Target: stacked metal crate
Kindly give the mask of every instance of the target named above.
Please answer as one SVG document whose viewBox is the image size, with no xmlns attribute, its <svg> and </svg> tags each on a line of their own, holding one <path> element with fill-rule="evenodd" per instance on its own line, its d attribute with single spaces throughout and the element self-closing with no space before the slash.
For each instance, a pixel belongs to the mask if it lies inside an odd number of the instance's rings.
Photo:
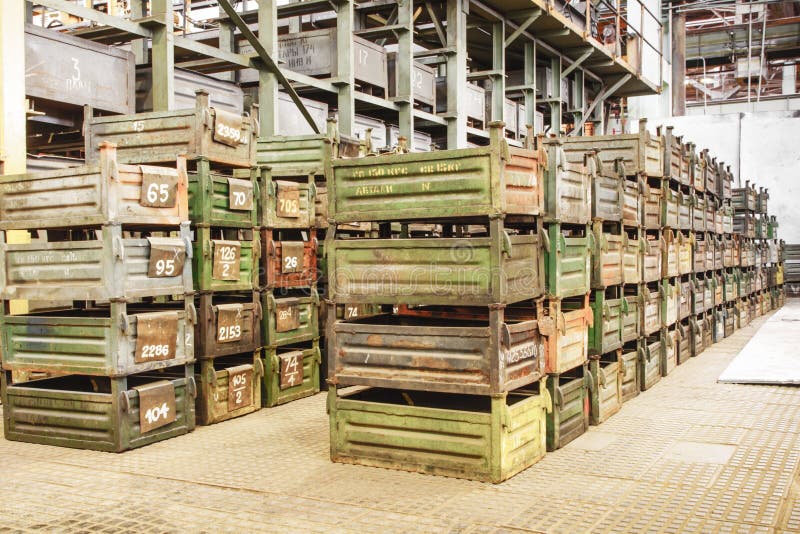
<svg viewBox="0 0 800 534">
<path fill-rule="evenodd" d="M 545 353 L 541 333 L 548 333 L 550 341 L 569 348 L 574 341 L 562 339 L 568 312 L 538 315 L 535 301 L 543 292 L 541 219 L 542 191 L 538 151 L 508 146 L 500 123 L 492 125 L 489 147 L 333 160 L 328 172 L 329 225 L 325 246 L 329 277 L 327 337 L 331 455 L 333 461 L 393 468 L 499 482 L 535 463 L 545 452 L 545 412 L 552 409 L 545 376 Z M 381 305 L 387 312 L 367 318 L 352 318 L 336 311 L 346 305 Z M 377 237 L 343 235 L 338 231 L 342 224 L 373 223 L 379 228 Z M 426 225 L 420 233 L 413 228 Z"/>
<path fill-rule="evenodd" d="M 586 431 L 590 420 L 590 405 L 589 392 L 593 382 L 588 366 L 589 328 L 593 318 L 590 300 L 592 264 L 591 257 L 596 241 L 592 228 L 592 183 L 589 167 L 595 167 L 596 154 L 591 151 L 579 154 L 568 154 L 564 139 L 541 139 L 541 147 L 548 163 L 544 171 L 544 226 L 545 298 L 541 301 L 538 315 L 541 322 L 546 317 L 555 323 L 555 330 L 543 332 L 546 337 L 545 350 L 549 389 L 554 402 L 553 410 L 547 417 L 547 450 L 554 450 L 562 447 Z M 616 247 L 618 261 L 623 239 L 619 232 L 608 240 L 609 252 Z M 619 272 L 608 274 L 609 278 L 621 276 Z M 599 229 L 602 237 L 602 224 Z"/>
<path fill-rule="evenodd" d="M 623 314 L 621 362 L 623 402 L 652 387 L 661 378 L 661 280 L 663 248 L 661 229 L 662 205 L 662 182 L 664 174 L 664 152 L 662 135 L 652 136 L 647 130 L 646 121 L 640 121 L 638 133 L 565 139 L 570 161 L 578 161 L 583 151 L 594 149 L 606 175 L 618 177 L 623 196 L 622 227 L 625 234 L 623 252 L 623 283 L 622 292 L 628 312 Z"/>
<path fill-rule="evenodd" d="M 194 326 L 197 319 L 191 296 L 192 284 L 191 245 L 189 240 L 186 159 L 174 155 L 159 166 L 125 164 L 123 155 L 112 142 L 94 143 L 87 166 L 0 178 L 0 228 L 2 235 L 2 297 L 7 305 L 2 318 L 3 358 L 2 393 L 5 439 L 117 452 L 187 433 L 195 427 Z M 29 299 L 37 311 L 10 316 L 7 299 Z M 29 230 L 35 237 L 27 244 L 8 244 L 5 233 L 14 230 Z M 50 378 L 12 384 L 13 371 L 45 372 Z"/>
<path fill-rule="evenodd" d="M 197 90 L 194 108 L 173 111 L 93 118 L 87 121 L 87 156 L 95 152 L 98 143 L 109 141 L 119 144 L 120 159 L 128 163 L 143 165 L 157 164 L 174 159 L 176 154 L 185 154 L 188 170 L 189 218 L 191 222 L 191 259 L 193 278 L 193 311 L 197 316 L 195 327 L 195 356 L 200 361 L 196 369 L 198 423 L 210 424 L 255 411 L 260 408 L 260 391 L 257 386 L 263 366 L 259 360 L 260 335 L 259 324 L 260 309 L 256 289 L 260 251 L 255 226 L 258 201 L 256 193 L 258 176 L 253 166 L 257 123 L 252 113 L 237 114 L 213 107 L 205 90 Z"/>
</svg>

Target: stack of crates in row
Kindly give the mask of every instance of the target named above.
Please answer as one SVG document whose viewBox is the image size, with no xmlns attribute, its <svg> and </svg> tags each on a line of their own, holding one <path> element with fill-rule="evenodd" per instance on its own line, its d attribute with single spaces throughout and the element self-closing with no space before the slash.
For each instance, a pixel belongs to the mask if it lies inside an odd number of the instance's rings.
<svg viewBox="0 0 800 534">
<path fill-rule="evenodd" d="M 188 220 L 186 158 L 173 156 L 161 166 L 125 164 L 125 153 L 109 142 L 99 143 L 88 166 L 40 173 L 5 176 L 0 181 L 0 230 L 27 230 L 33 234 L 29 244 L 9 244 L 3 234 L 1 291 L 6 307 L 2 318 L 3 358 L 2 394 L 5 437 L 10 440 L 111 451 L 122 451 L 186 433 L 195 429 L 194 328 L 197 318 L 192 300 L 192 252 Z M 11 316 L 8 304 L 9 299 L 27 299 L 35 311 Z M 42 372 L 47 378 L 22 382 L 11 381 L 14 372 Z"/>
<path fill-rule="evenodd" d="M 546 414 L 551 408 L 536 299 L 543 295 L 542 192 L 539 152 L 531 148 L 512 148 L 502 137 L 502 124 L 493 124 L 489 147 L 426 153 L 419 152 L 352 159 L 334 158 L 328 173 L 329 225 L 325 246 L 329 278 L 326 336 L 328 367 L 331 458 L 335 461 L 385 467 L 499 482 L 530 466 L 546 453 Z M 347 305 L 379 305 L 385 313 L 355 319 L 337 310 Z M 377 226 L 377 236 L 356 236 L 339 233 L 343 224 L 371 223 Z M 555 321 L 547 322 L 551 331 L 555 331 Z"/>
</svg>

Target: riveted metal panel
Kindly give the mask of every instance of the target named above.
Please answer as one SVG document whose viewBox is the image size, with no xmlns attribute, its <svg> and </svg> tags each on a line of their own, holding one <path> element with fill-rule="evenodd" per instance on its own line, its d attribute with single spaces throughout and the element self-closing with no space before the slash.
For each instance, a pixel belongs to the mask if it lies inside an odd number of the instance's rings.
<svg viewBox="0 0 800 534">
<path fill-rule="evenodd" d="M 661 378 L 662 347 L 660 333 L 656 333 L 643 339 L 638 350 L 639 354 L 639 361 L 640 383 L 641 390 L 645 391 L 652 388 Z"/>
<path fill-rule="evenodd" d="M 623 280 L 623 247 L 628 238 L 626 234 L 616 234 L 610 231 L 603 231 L 602 223 L 598 222 L 593 224 L 594 248 L 591 255 L 592 263 L 591 287 L 600 288 L 621 284 Z M 637 254 L 638 252 L 638 241 L 637 243 Z"/>
<path fill-rule="evenodd" d="M 662 327 L 666 327 L 675 323 L 677 319 L 680 300 L 680 296 L 679 283 L 677 278 L 671 279 L 665 277 L 659 289 L 661 296 L 661 303 L 662 307 L 661 311 Z"/>
<path fill-rule="evenodd" d="M 623 210 L 623 200 L 624 192 L 623 179 L 616 176 L 606 175 L 600 168 L 593 173 L 592 180 L 593 191 L 592 192 L 592 218 L 606 221 L 618 221 L 622 220 Z M 635 198 L 638 198 L 638 190 Z"/>
<path fill-rule="evenodd" d="M 138 388 L 164 379 L 156 375 L 133 375 L 128 377 L 112 378 L 70 375 L 14 384 L 9 384 L 9 373 L 3 373 L 4 435 L 8 440 L 113 452 L 119 452 L 185 434 L 195 428 L 195 403 L 196 388 L 191 363 L 180 376 L 167 380 L 173 386 L 176 411 L 175 421 L 143 433 L 140 426 L 140 409 Z"/>
<path fill-rule="evenodd" d="M 657 331 L 661 328 L 662 318 L 662 292 L 657 288 L 650 288 L 646 286 L 641 288 L 642 316 L 642 335 L 645 336 Z"/>
<path fill-rule="evenodd" d="M 382 467 L 498 483 L 529 467 L 544 456 L 546 439 L 545 412 L 552 409 L 551 397 L 542 381 L 536 388 L 491 397 L 372 388 L 338 395 L 334 387 L 328 393 L 331 439 L 331 459 L 335 462 Z"/>
<path fill-rule="evenodd" d="M 636 232 L 631 232 L 626 230 L 623 236 L 622 257 L 622 283 L 627 284 L 637 284 L 642 281 L 644 252 L 646 245 L 646 241 L 644 237 L 635 238 Z"/>
<path fill-rule="evenodd" d="M 659 238 L 651 235 L 641 237 L 644 250 L 642 258 L 642 281 L 647 283 L 657 281 L 662 278 L 662 260 L 664 253 L 663 241 Z"/>
<path fill-rule="evenodd" d="M 100 147 L 99 161 L 94 164 L 65 169 L 0 177 L 0 229 L 28 229 L 102 225 L 111 223 L 175 227 L 188 219 L 186 161 L 181 157 L 173 158 L 169 166 L 157 168 L 120 164 L 115 145 L 105 144 Z M 156 200 L 158 191 L 165 192 L 173 201 L 165 206 L 153 207 L 146 200 L 150 192 Z M 145 182 L 151 184 L 148 191 L 144 189 Z"/>
<path fill-rule="evenodd" d="M 258 268 L 260 260 L 261 245 L 258 241 L 258 233 L 250 229 L 229 229 L 202 227 L 196 227 L 195 232 L 193 262 L 194 288 L 198 291 L 251 291 L 258 287 Z M 215 249 L 221 246 L 227 246 L 221 241 L 239 244 L 239 263 L 238 276 L 233 279 L 221 279 L 216 276 L 214 268 L 215 263 L 220 261 Z"/>
<path fill-rule="evenodd" d="M 622 180 L 622 220 L 624 225 L 637 227 L 642 224 L 642 196 L 641 191 L 642 187 L 642 183 L 636 181 L 626 180 Z"/>
<path fill-rule="evenodd" d="M 546 230 L 545 251 L 545 270 L 547 279 L 546 284 L 548 295 L 561 298 L 582 295 L 586 294 L 590 290 L 591 268 L 591 251 L 593 247 L 594 237 L 587 227 L 574 228 L 566 228 L 559 224 L 550 224 Z"/>
<path fill-rule="evenodd" d="M 590 222 L 592 215 L 592 196 L 591 175 L 587 166 L 589 155 L 581 162 L 571 162 L 565 152 L 566 145 L 561 138 L 545 140 L 545 147 L 548 165 L 544 171 L 545 191 L 544 195 L 545 209 L 545 217 L 547 221 L 576 224 L 586 224 Z"/>
<path fill-rule="evenodd" d="M 662 197 L 661 226 L 669 228 L 674 230 L 680 228 L 679 221 L 679 200 L 681 193 L 672 189 L 665 183 L 662 189 Z"/>
<path fill-rule="evenodd" d="M 620 355 L 620 360 L 621 402 L 625 403 L 638 395 L 640 391 L 638 365 L 639 354 L 635 346 L 628 348 L 623 348 Z"/>
<path fill-rule="evenodd" d="M 598 425 L 607 420 L 621 409 L 622 401 L 622 364 L 617 353 L 612 353 L 613 359 L 592 359 L 589 363 L 589 371 L 593 383 L 590 389 L 591 407 L 591 417 L 590 421 L 592 425 Z"/>
<path fill-rule="evenodd" d="M 551 300 L 539 305 L 537 309 L 537 317 L 539 321 L 539 331 L 544 337 L 546 361 L 545 367 L 547 373 L 561 373 L 581 365 L 587 361 L 588 349 L 588 326 L 594 318 L 587 297 L 573 301 Z"/>
<path fill-rule="evenodd" d="M 662 215 L 663 192 L 660 188 L 653 186 L 647 186 L 642 196 L 643 202 L 643 224 L 646 229 L 651 230 L 657 230 L 661 229 L 662 225 L 661 219 Z"/>
<path fill-rule="evenodd" d="M 623 343 L 637 340 L 640 336 L 642 320 L 642 305 L 638 295 L 624 295 L 624 301 L 621 306 L 622 316 L 621 338 Z"/>
</svg>

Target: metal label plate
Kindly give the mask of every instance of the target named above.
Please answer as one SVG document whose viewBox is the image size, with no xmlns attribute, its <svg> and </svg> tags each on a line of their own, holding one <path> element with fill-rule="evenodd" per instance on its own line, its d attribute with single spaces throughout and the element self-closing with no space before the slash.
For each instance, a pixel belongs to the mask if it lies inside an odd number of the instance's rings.
<svg viewBox="0 0 800 534">
<path fill-rule="evenodd" d="M 292 182 L 280 181 L 277 182 L 276 207 L 276 213 L 279 217 L 296 218 L 300 217 L 300 194 L 298 184 Z"/>
<path fill-rule="evenodd" d="M 134 355 L 134 362 L 138 364 L 156 361 L 163 361 L 175 358 L 178 332 L 178 312 L 158 312 L 137 315 L 137 334 Z"/>
<path fill-rule="evenodd" d="M 238 241 L 216 240 L 212 240 L 213 248 L 214 252 L 213 257 L 212 278 L 216 280 L 227 280 L 238 281 L 240 277 L 241 243 Z"/>
<path fill-rule="evenodd" d="M 139 167 L 142 173 L 142 182 L 139 202 L 141 206 L 159 208 L 171 208 L 175 207 L 177 200 L 177 194 L 178 176 L 173 169 L 141 165 Z"/>
<path fill-rule="evenodd" d="M 281 390 L 288 389 L 299 385 L 303 383 L 303 355 L 302 351 L 292 351 L 279 355 L 280 364 L 279 375 L 279 386 Z"/>
<path fill-rule="evenodd" d="M 237 147 L 248 142 L 247 137 L 247 132 L 244 132 L 242 116 L 214 108 L 215 117 L 214 122 L 213 141 L 233 147 Z"/>
<path fill-rule="evenodd" d="M 244 407 L 249 406 L 252 402 L 252 395 L 254 368 L 252 364 L 247 364 L 228 368 L 228 388 L 227 407 L 229 412 Z"/>
<path fill-rule="evenodd" d="M 182 275 L 186 254 L 184 242 L 177 238 L 166 238 L 148 237 L 150 248 L 150 252 L 148 268 L 148 277 L 152 278 L 171 277 L 176 277 Z"/>
<path fill-rule="evenodd" d="M 285 241 L 281 243 L 281 273 L 295 273 L 302 272 L 304 265 L 304 242 L 293 242 Z"/>
<path fill-rule="evenodd" d="M 141 433 L 143 434 L 176 421 L 176 399 L 174 386 L 172 382 L 165 380 L 161 380 L 141 386 L 134 387 L 139 396 L 139 410 Z"/>
<path fill-rule="evenodd" d="M 286 332 L 295 330 L 300 327 L 300 311 L 298 305 L 294 304 L 279 303 L 276 308 L 275 312 L 276 332 Z"/>
<path fill-rule="evenodd" d="M 243 326 L 243 305 L 239 304 L 226 304 L 217 306 L 216 339 L 218 343 L 230 343 L 242 340 Z"/>
<path fill-rule="evenodd" d="M 229 194 L 229 209 L 240 211 L 251 211 L 253 208 L 253 183 L 247 180 L 234 178 L 228 178 Z"/>
</svg>

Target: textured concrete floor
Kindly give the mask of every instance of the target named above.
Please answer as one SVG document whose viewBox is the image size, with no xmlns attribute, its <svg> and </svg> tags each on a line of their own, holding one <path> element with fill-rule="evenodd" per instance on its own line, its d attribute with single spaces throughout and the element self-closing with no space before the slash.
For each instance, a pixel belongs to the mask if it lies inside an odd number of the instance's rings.
<svg viewBox="0 0 800 534">
<path fill-rule="evenodd" d="M 324 394 L 196 431 L 192 434 L 118 455 L 0 441 L 0 531 L 117 532 L 275 531 L 286 532 L 702 532 L 800 532 L 800 480 L 796 474 L 800 452 L 800 387 L 718 385 L 715 379 L 765 319 L 761 319 L 679 367 L 652 390 L 627 403 L 617 416 L 505 483 L 497 486 L 453 479 L 329 463 Z"/>
</svg>

